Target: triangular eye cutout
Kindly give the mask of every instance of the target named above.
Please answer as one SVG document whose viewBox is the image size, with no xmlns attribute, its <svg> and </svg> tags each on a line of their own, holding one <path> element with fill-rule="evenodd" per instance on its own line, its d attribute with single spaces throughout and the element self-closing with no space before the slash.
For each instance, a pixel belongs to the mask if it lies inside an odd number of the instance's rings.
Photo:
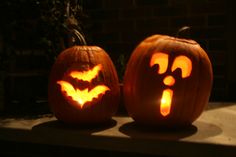
<svg viewBox="0 0 236 157">
<path fill-rule="evenodd" d="M 180 70 L 181 68 L 182 76 L 181 74 L 182 78 L 184 78 L 189 77 L 191 73 L 192 69 L 192 63 L 190 59 L 188 57 L 184 56 L 181 55 L 181 56 L 176 57 L 174 60 L 171 70 L 172 72 L 179 68 Z"/>
<path fill-rule="evenodd" d="M 157 64 L 159 65 L 158 74 L 162 74 L 166 72 L 168 67 L 168 54 L 163 53 L 159 52 L 153 54 L 151 59 L 150 62 L 150 67 L 151 67 Z"/>
</svg>

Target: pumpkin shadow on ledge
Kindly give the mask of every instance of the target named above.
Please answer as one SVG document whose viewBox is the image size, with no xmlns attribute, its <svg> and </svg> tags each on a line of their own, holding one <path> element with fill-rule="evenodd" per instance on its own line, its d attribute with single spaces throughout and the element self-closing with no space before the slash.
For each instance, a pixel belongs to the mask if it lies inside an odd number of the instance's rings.
<svg viewBox="0 0 236 157">
<path fill-rule="evenodd" d="M 179 128 L 164 128 L 146 127 L 139 125 L 138 125 L 134 122 L 130 122 L 123 125 L 119 128 L 119 131 L 127 135 L 132 138 L 143 138 L 153 140 L 179 140 L 185 138 L 200 139 L 204 139 L 218 135 L 222 133 L 222 130 L 217 126 L 216 125 L 204 122 L 197 121 L 194 124 L 187 126 Z"/>
<path fill-rule="evenodd" d="M 184 138 L 190 136 L 194 134 L 198 131 L 198 128 L 196 126 L 192 125 L 182 128 L 163 128 L 147 127 L 139 125 L 138 125 L 134 122 L 130 122 L 123 125 L 119 128 L 119 131 L 131 137 L 132 138 L 143 138 L 153 140 L 153 139 L 166 140 L 176 140 Z"/>
<path fill-rule="evenodd" d="M 72 132 L 74 131 L 79 132 L 83 134 L 90 135 L 93 133 L 102 131 L 113 127 L 116 126 L 117 122 L 113 119 L 110 120 L 104 123 L 98 124 L 83 124 L 73 125 L 67 124 L 56 119 L 51 121 L 46 122 L 36 125 L 31 129 L 34 131 L 38 131 L 43 130 L 50 131 L 63 131 L 61 132 L 67 131 Z"/>
</svg>

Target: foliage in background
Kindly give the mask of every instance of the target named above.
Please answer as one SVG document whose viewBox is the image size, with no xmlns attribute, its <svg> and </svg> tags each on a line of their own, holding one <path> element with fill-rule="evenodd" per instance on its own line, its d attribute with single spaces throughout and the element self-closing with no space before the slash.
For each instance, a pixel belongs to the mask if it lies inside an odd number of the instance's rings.
<svg viewBox="0 0 236 157">
<path fill-rule="evenodd" d="M 84 14 L 82 6 L 86 6 L 85 1 L 81 0 L 10 0 L 6 1 L 0 1 L 0 17 L 1 21 L 0 30 L 0 69 L 8 69 L 9 63 L 14 58 L 17 52 L 23 50 L 39 50 L 45 52 L 47 56 L 49 64 L 48 67 L 50 67 L 54 60 L 60 52 L 66 48 L 71 46 L 74 44 L 81 44 L 80 39 L 76 41 L 76 37 L 74 35 L 74 30 L 76 30 L 84 36 L 82 32 L 90 27 L 92 22 L 90 20 L 90 25 L 88 24 L 89 18 Z M 119 54 L 119 57 L 115 60 L 113 60 L 116 65 L 119 77 L 122 80 L 123 75 L 127 58 L 124 54 Z M 87 38 L 96 45 L 97 42 L 93 40 L 91 36 Z M 88 31 L 86 34 L 89 35 Z M 3 45 L 1 49 L 1 44 Z"/>
<path fill-rule="evenodd" d="M 39 2 L 40 6 L 41 18 L 41 20 L 44 25 L 45 26 L 43 32 L 44 30 L 45 37 L 41 39 L 41 43 L 46 43 L 50 48 L 51 46 L 52 51 L 57 53 L 62 51 L 64 49 L 73 45 L 76 40 L 77 39 L 74 39 L 72 30 L 74 29 L 82 33 L 82 19 L 85 17 L 82 11 L 82 6 L 81 8 L 82 1 L 76 0 L 45 0 Z"/>
<path fill-rule="evenodd" d="M 81 5 L 83 0 L 11 0 L 7 1 L 0 1 L 0 16 L 1 20 L 0 31 L 0 36 L 2 39 L 4 45 L 2 49 L 5 52 L 0 52 L 1 58 L 6 58 L 14 54 L 14 50 L 29 49 L 40 49 L 46 52 L 49 58 L 53 58 L 64 49 L 69 46 L 71 46 L 70 31 L 71 29 L 75 29 L 82 33 L 82 21 L 85 17 L 83 14 Z"/>
</svg>

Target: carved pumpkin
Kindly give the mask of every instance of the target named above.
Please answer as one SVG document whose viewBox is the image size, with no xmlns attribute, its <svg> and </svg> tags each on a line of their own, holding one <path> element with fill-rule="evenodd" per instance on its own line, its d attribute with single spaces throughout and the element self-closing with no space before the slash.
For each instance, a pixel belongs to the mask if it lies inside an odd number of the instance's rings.
<svg viewBox="0 0 236 157">
<path fill-rule="evenodd" d="M 117 74 L 114 66 L 110 58 L 106 52 L 102 49 L 96 46 L 74 46 L 63 51 L 58 57 L 52 68 L 50 76 L 49 87 L 49 102 L 50 106 L 56 117 L 60 120 L 65 122 L 74 124 L 81 123 L 87 124 L 88 123 L 99 123 L 108 121 L 111 117 L 116 111 L 118 107 L 119 95 L 119 84 Z"/>
<path fill-rule="evenodd" d="M 130 116 L 138 123 L 147 125 L 164 126 L 182 126 L 190 124 L 199 117 L 208 102 L 211 90 L 213 76 L 211 63 L 205 51 L 200 46 L 198 43 L 192 40 L 181 39 L 163 35 L 154 35 L 147 38 L 139 44 L 132 54 L 127 66 L 124 78 L 124 97 L 127 110 Z"/>
</svg>

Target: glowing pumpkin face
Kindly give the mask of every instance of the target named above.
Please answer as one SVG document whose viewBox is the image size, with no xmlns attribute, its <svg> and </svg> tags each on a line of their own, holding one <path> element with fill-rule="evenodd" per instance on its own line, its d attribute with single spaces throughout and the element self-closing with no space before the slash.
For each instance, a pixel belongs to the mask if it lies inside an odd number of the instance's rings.
<svg viewBox="0 0 236 157">
<path fill-rule="evenodd" d="M 210 94 L 212 83 L 212 70 L 210 61 L 206 53 L 195 41 L 175 38 L 167 36 L 155 35 L 146 39 L 138 45 L 132 54 L 127 66 L 124 78 L 124 97 L 126 108 L 130 116 L 138 123 L 147 125 L 164 126 L 182 126 L 191 124 L 202 112 L 208 101 Z"/>
<path fill-rule="evenodd" d="M 117 74 L 114 66 L 111 60 L 105 51 L 98 47 L 94 46 L 74 46 L 74 47 L 67 49 L 60 54 L 57 59 L 52 68 L 50 76 L 49 89 L 49 102 L 51 109 L 57 118 L 63 122 L 76 124 L 81 123 L 99 123 L 104 122 L 110 119 L 112 115 L 114 115 L 118 107 L 119 99 L 119 84 Z"/>
<path fill-rule="evenodd" d="M 65 98 L 73 104 L 80 106 L 82 108 L 86 103 L 91 102 L 95 99 L 99 97 L 101 95 L 102 97 L 105 93 L 105 92 L 110 90 L 107 86 L 103 85 L 99 85 L 94 87 L 90 90 L 88 88 L 82 89 L 76 88 L 78 87 L 73 87 L 73 85 L 66 81 L 62 80 L 56 82 L 60 85 L 61 85 L 61 91 Z M 78 81 L 82 80 L 81 81 L 92 83 L 90 82 L 95 78 L 96 78 L 99 73 L 100 70 L 102 70 L 102 66 L 103 65 L 99 64 L 92 69 L 87 71 L 79 72 L 81 71 L 71 71 L 68 75 L 74 79 L 78 80 Z"/>
<path fill-rule="evenodd" d="M 166 116 L 170 114 L 171 105 L 173 93 L 173 89 L 168 89 L 175 84 L 175 80 L 173 76 L 169 75 L 168 75 L 164 77 L 163 82 L 168 88 L 164 90 L 162 93 L 161 101 L 160 106 L 160 113 L 164 116 Z M 173 72 L 178 68 L 180 69 L 182 74 L 181 77 L 184 78 L 189 77 L 191 73 L 192 69 L 192 63 L 190 59 L 188 57 L 184 56 L 177 56 L 174 60 L 171 70 Z M 154 65 L 158 65 L 159 67 L 157 74 L 163 74 L 167 71 L 168 65 L 168 55 L 164 53 L 158 52 L 160 53 L 154 53 L 150 61 L 150 67 L 153 67 Z"/>
</svg>

